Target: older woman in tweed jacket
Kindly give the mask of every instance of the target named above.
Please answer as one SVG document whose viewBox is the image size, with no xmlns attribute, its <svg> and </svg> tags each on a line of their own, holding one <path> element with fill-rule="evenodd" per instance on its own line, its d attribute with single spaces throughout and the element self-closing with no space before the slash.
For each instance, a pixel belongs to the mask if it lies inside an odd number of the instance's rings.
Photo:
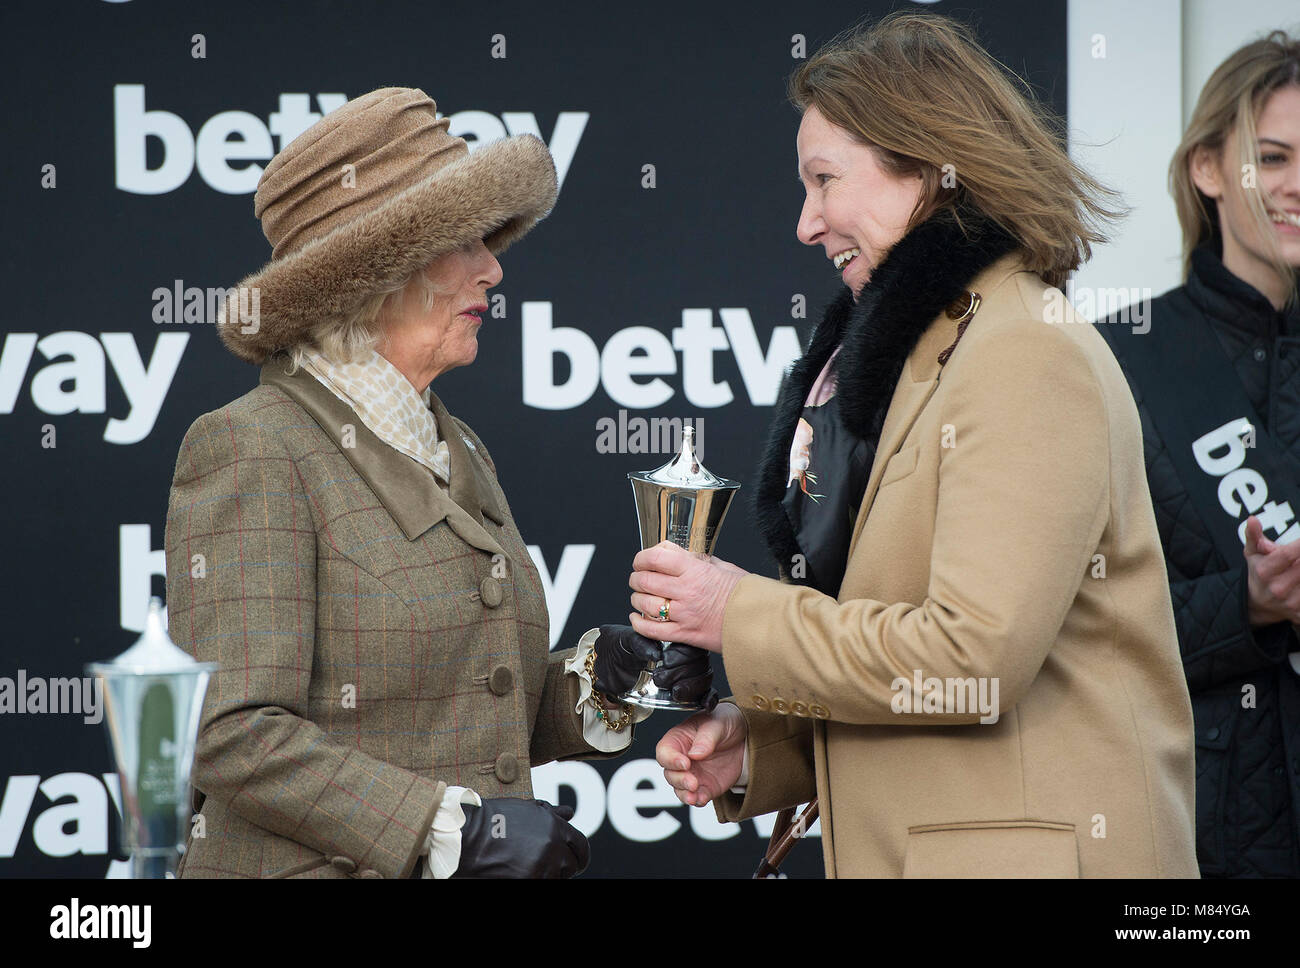
<svg viewBox="0 0 1300 968">
<path fill-rule="evenodd" d="M 496 255 L 548 213 L 557 195 L 553 162 L 541 141 L 525 135 L 481 147 L 472 157 L 419 90 L 384 88 L 326 115 L 272 159 L 259 182 L 254 208 L 274 249 L 271 262 L 230 292 L 218 329 L 229 350 L 262 368 L 257 388 L 193 423 L 182 444 L 173 481 L 165 540 L 171 636 L 198 658 L 221 664 L 205 702 L 192 780 L 201 814 L 178 873 L 185 877 L 571 876 L 587 865 L 587 844 L 566 810 L 531 799 L 529 767 L 555 759 L 614 756 L 628 745 L 638 712 L 612 707 L 600 694 L 626 686 L 659 647 L 621 626 L 590 630 L 575 649 L 551 655 L 544 592 L 483 442 L 428 387 L 437 374 L 474 361 L 487 290 L 502 279 Z M 493 837 L 488 829 L 504 821 L 511 836 Z"/>
</svg>

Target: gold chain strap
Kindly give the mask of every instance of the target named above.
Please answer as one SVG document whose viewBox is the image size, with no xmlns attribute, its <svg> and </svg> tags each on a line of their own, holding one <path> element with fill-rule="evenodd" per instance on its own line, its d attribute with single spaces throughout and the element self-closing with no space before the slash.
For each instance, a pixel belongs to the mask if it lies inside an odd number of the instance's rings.
<svg viewBox="0 0 1300 968">
<path fill-rule="evenodd" d="M 594 648 L 589 651 L 585 666 L 585 671 L 592 684 L 592 699 L 597 705 L 597 718 L 601 720 L 609 731 L 620 732 L 631 723 L 631 709 L 626 705 L 620 703 L 622 710 L 620 718 L 616 721 L 611 719 L 607 710 L 603 708 L 606 701 L 605 696 L 595 689 L 595 681 L 594 666 L 596 655 Z"/>
</svg>

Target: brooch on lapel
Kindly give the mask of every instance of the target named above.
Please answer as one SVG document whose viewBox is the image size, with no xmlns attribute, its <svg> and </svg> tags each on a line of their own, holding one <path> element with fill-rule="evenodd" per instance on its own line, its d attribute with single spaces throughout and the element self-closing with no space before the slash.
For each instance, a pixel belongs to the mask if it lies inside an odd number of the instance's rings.
<svg viewBox="0 0 1300 968">
<path fill-rule="evenodd" d="M 968 291 L 959 297 L 945 310 L 948 318 L 958 323 L 957 334 L 953 342 L 938 355 L 937 361 L 941 366 L 947 363 L 970 322 L 980 307 L 982 300 L 980 294 L 974 291 Z"/>
</svg>

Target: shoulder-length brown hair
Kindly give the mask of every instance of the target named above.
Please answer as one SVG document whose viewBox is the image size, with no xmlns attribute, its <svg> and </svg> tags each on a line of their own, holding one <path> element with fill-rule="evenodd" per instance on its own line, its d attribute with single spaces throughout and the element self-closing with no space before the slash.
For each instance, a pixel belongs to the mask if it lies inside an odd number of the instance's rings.
<svg viewBox="0 0 1300 968">
<path fill-rule="evenodd" d="M 1246 172 L 1259 173 L 1261 163 L 1255 123 L 1270 95 L 1282 87 L 1300 84 L 1300 42 L 1279 29 L 1236 50 L 1214 71 L 1202 89 L 1182 139 L 1170 163 L 1169 182 L 1183 236 L 1183 277 L 1190 273 L 1191 253 L 1201 244 L 1221 232 L 1216 204 L 1197 188 L 1191 177 L 1191 163 L 1197 150 L 1210 151 L 1223 165 L 1224 190 L 1237 193 L 1253 216 L 1270 251 L 1273 269 L 1288 287 L 1288 301 L 1296 298 L 1295 274 L 1281 253 L 1260 190 L 1248 190 L 1244 185 Z M 1230 160 L 1224 149 L 1230 146 L 1236 157 Z M 1241 166 L 1235 173 L 1229 163 L 1234 160 Z"/>
<path fill-rule="evenodd" d="M 885 170 L 898 177 L 920 174 L 923 192 L 908 229 L 942 209 L 969 203 L 1003 227 L 1022 244 L 1028 266 L 1050 285 L 1061 287 L 1069 274 L 1090 257 L 1092 246 L 1107 241 L 1100 226 L 1126 213 L 1118 193 L 1100 183 L 1070 159 L 1064 146 L 1063 125 L 1038 102 L 1026 83 L 992 58 L 963 24 L 941 15 L 902 12 L 889 15 L 875 25 L 859 25 L 839 35 L 801 66 L 789 80 L 789 98 L 800 111 L 814 106 L 825 118 L 875 150 Z"/>
</svg>

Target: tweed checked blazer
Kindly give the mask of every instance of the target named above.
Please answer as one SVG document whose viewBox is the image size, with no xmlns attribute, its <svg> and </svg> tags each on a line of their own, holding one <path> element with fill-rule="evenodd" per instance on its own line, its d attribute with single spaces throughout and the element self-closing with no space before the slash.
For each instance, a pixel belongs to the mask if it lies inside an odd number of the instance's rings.
<svg viewBox="0 0 1300 968">
<path fill-rule="evenodd" d="M 220 663 L 204 702 L 192 778 L 202 818 L 192 829 L 179 871 L 181 877 L 411 877 L 447 785 L 465 785 L 485 797 L 531 797 L 530 766 L 561 758 L 603 758 L 582 737 L 576 678 L 561 667 L 573 651 L 551 654 L 544 592 L 482 442 L 433 395 L 430 405 L 450 452 L 450 494 L 428 470 L 375 437 L 348 407 L 305 370 L 288 376 L 279 356 L 265 363 L 257 389 L 194 422 L 181 445 L 172 486 L 165 538 L 170 636 L 197 659 Z"/>
</svg>

